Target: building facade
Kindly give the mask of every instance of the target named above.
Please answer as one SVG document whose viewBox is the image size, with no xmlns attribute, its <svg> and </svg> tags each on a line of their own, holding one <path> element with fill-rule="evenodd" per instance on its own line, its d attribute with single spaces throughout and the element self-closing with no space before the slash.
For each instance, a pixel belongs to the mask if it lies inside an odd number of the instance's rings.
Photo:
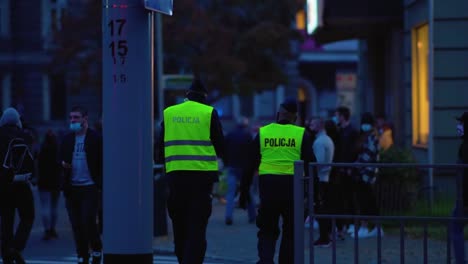
<svg viewBox="0 0 468 264">
<path fill-rule="evenodd" d="M 397 144 L 412 148 L 419 161 L 433 163 L 452 163 L 456 160 L 457 148 L 459 140 L 456 136 L 454 117 L 468 110 L 468 37 L 468 2 L 463 0 L 408 0 L 379 2 L 380 7 L 366 0 L 353 1 L 354 7 L 350 7 L 347 1 L 337 0 L 317 1 L 323 8 L 319 15 L 321 19 L 314 35 L 318 42 L 325 43 L 345 39 L 360 38 L 359 87 L 359 107 L 361 111 L 370 111 L 377 114 L 383 114 L 395 124 L 394 134 Z M 360 9 L 367 7 L 365 13 Z"/>
<path fill-rule="evenodd" d="M 68 111 L 72 105 L 79 104 L 88 107 L 95 120 L 99 114 L 100 102 L 95 100 L 98 96 L 87 91 L 77 94 L 72 94 L 67 84 L 66 76 L 57 75 L 49 71 L 52 56 L 54 31 L 60 30 L 62 17 L 72 10 L 80 12 L 79 8 L 85 2 L 77 0 L 39 0 L 35 1 L 23 0 L 0 0 L 0 104 L 2 109 L 12 106 L 18 109 L 25 120 L 37 126 L 44 125 L 61 124 L 66 120 Z"/>
</svg>

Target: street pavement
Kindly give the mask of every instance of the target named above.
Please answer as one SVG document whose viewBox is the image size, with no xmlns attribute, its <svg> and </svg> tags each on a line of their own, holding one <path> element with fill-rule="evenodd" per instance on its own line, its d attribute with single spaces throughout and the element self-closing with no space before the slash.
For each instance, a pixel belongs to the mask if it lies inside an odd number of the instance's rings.
<svg viewBox="0 0 468 264">
<path fill-rule="evenodd" d="M 33 188 L 35 203 L 36 214 L 33 229 L 25 251 L 22 253 L 28 264 L 76 264 L 77 260 L 71 228 L 65 208 L 64 197 L 61 195 L 59 202 L 59 214 L 57 226 L 58 239 L 50 240 L 46 241 L 42 240 L 43 233 L 42 220 L 40 209 L 40 205 L 38 192 L 36 188 Z M 178 263 L 177 260 L 172 251 L 166 250 L 162 252 L 155 249 L 153 263 L 162 264 L 173 264 Z M 239 264 L 239 262 L 234 262 L 217 258 L 207 257 L 205 260 L 204 264 Z"/>
<path fill-rule="evenodd" d="M 235 210 L 234 217 L 234 223 L 231 227 L 224 224 L 225 205 L 216 199 L 213 204 L 213 210 L 207 230 L 207 236 L 208 244 L 206 256 L 241 263 L 254 263 L 258 260 L 256 247 L 257 239 L 256 235 L 258 230 L 256 226 L 248 223 L 247 212 L 239 209 Z M 381 263 L 388 264 L 401 263 L 400 250 L 400 238 L 398 234 L 384 234 L 381 244 L 382 251 Z M 366 238 L 358 240 L 358 264 L 377 264 L 377 238 Z M 423 263 L 423 252 L 424 245 L 422 239 L 413 239 L 409 237 L 405 237 L 404 244 L 404 263 Z M 440 264 L 441 263 L 454 263 L 453 257 L 451 261 L 447 261 L 447 245 L 445 241 L 434 240 L 428 239 L 427 247 L 428 257 L 428 263 Z M 349 236 L 344 241 L 336 241 L 336 263 L 341 264 L 355 263 L 354 248 L 354 239 Z M 332 247 L 328 248 L 314 248 L 314 260 L 316 264 L 328 263 L 332 263 Z M 173 252 L 173 247 L 172 236 L 170 232 L 168 236 L 155 239 L 154 244 L 156 250 L 164 252 Z M 305 263 L 309 263 L 310 252 L 309 251 L 309 230 L 305 230 L 304 234 L 305 240 L 304 249 Z M 317 239 L 318 235 L 318 231 L 314 231 L 314 238 Z M 276 248 L 279 251 L 279 242 Z M 453 248 L 450 249 L 453 255 Z"/>
<path fill-rule="evenodd" d="M 224 224 L 224 204 L 215 199 L 213 206 L 213 211 L 208 225 L 207 234 L 208 243 L 205 264 L 228 264 L 253 263 L 257 261 L 256 237 L 257 227 L 253 224 L 249 224 L 246 211 L 236 209 L 234 216 L 234 223 L 231 227 Z M 60 197 L 58 231 L 59 236 L 58 240 L 42 241 L 43 232 L 37 190 L 34 190 L 36 202 L 36 218 L 33 230 L 24 255 L 29 264 L 61 264 L 76 263 L 76 258 L 71 230 L 64 204 L 63 197 Z M 155 252 L 154 263 L 166 264 L 177 263 L 176 259 L 173 254 L 173 244 L 171 228 L 169 228 L 169 236 L 154 238 L 153 245 Z M 382 263 L 400 263 L 400 239 L 398 235 L 385 235 L 382 240 Z M 377 242 L 375 238 L 359 239 L 359 263 L 372 264 L 377 263 Z M 406 263 L 423 263 L 423 240 L 406 238 L 404 246 Z M 428 263 L 449 263 L 446 258 L 447 252 L 447 245 L 445 241 L 428 240 Z M 337 263 L 354 263 L 354 241 L 350 236 L 343 241 L 338 241 L 336 245 Z M 332 248 L 315 248 L 315 263 L 331 263 Z M 304 234 L 306 239 L 304 251 L 305 259 L 308 264 L 309 250 L 308 233 L 306 229 Z M 318 233 L 314 232 L 315 239 Z"/>
</svg>

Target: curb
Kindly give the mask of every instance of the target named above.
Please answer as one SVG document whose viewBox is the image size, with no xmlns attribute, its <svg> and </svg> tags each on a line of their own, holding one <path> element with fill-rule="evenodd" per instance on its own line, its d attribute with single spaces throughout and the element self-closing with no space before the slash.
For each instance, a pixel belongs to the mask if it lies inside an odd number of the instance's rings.
<svg viewBox="0 0 468 264">
<path fill-rule="evenodd" d="M 219 261 L 227 261 L 235 263 L 250 263 L 249 261 L 241 259 L 229 258 L 218 256 L 213 256 L 207 255 L 206 254 L 205 259 L 209 259 Z M 154 248 L 153 250 L 153 254 L 162 255 L 173 255 L 175 254 L 173 249 L 165 248 Z M 254 263 L 255 261 L 251 262 Z"/>
</svg>

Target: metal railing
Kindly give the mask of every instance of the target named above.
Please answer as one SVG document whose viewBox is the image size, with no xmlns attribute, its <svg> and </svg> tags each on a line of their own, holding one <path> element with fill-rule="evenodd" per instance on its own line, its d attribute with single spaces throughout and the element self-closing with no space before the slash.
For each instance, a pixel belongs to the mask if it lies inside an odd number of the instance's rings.
<svg viewBox="0 0 468 264">
<path fill-rule="evenodd" d="M 310 218 L 311 226 L 309 230 L 309 263 L 315 263 L 314 244 L 314 231 L 311 225 L 315 219 L 331 219 L 332 223 L 332 250 L 331 255 L 332 263 L 336 263 L 337 259 L 336 252 L 336 223 L 337 219 L 353 219 L 356 228 L 359 220 L 373 220 L 377 228 L 377 263 L 382 263 L 382 236 L 381 232 L 382 221 L 390 220 L 399 222 L 400 258 L 400 263 L 405 263 L 405 222 L 410 221 L 421 222 L 423 226 L 423 263 L 428 263 L 428 224 L 434 222 L 441 222 L 447 226 L 446 257 L 447 263 L 451 263 L 451 240 L 450 223 L 455 220 L 467 222 L 468 218 L 458 217 L 410 216 L 405 215 L 395 216 L 378 216 L 356 215 L 316 214 L 314 206 L 314 177 L 316 177 L 314 168 L 325 166 L 335 167 L 358 168 L 363 167 L 386 168 L 406 168 L 429 169 L 441 169 L 456 170 L 468 168 L 467 164 L 422 164 L 400 163 L 309 163 L 309 177 L 304 177 L 304 163 L 301 161 L 296 161 L 294 165 L 294 181 L 293 185 L 294 191 L 294 264 L 300 264 L 304 263 L 305 235 L 304 236 L 305 204 L 305 198 L 308 199 L 308 214 Z M 463 208 L 462 201 L 462 173 L 457 173 L 457 196 L 458 208 Z M 358 228 L 354 229 L 354 263 L 359 263 L 359 245 Z M 309 194 L 305 197 L 304 191 Z"/>
</svg>

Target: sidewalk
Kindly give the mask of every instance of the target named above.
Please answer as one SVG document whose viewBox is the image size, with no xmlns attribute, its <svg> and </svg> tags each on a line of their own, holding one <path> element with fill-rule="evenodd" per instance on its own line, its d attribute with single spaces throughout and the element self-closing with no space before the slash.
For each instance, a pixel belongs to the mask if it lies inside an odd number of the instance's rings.
<svg viewBox="0 0 468 264">
<path fill-rule="evenodd" d="M 207 237 L 208 243 L 206 256 L 218 259 L 238 261 L 242 263 L 255 263 L 257 259 L 257 248 L 256 250 L 257 239 L 256 235 L 257 231 L 255 224 L 248 224 L 247 212 L 237 208 L 234 213 L 233 226 L 225 226 L 224 219 L 225 206 L 215 199 L 213 205 L 213 209 L 207 229 Z M 156 252 L 161 251 L 174 251 L 171 222 L 172 221 L 168 220 L 169 226 L 169 236 L 165 237 L 159 237 L 154 239 L 153 247 Z"/>
<path fill-rule="evenodd" d="M 207 231 L 208 244 L 206 256 L 212 259 L 226 260 L 226 262 L 253 263 L 257 262 L 257 227 L 253 224 L 248 224 L 246 211 L 236 209 L 234 215 L 234 223 L 231 227 L 224 224 L 224 216 L 225 206 L 215 200 L 212 214 Z M 58 225 L 59 239 L 45 242 L 41 240 L 42 234 L 42 223 L 40 213 L 40 208 L 36 190 L 35 189 L 36 211 L 36 218 L 31 236 L 24 254 L 29 259 L 48 256 L 54 256 L 58 259 L 75 255 L 74 245 L 69 222 L 64 205 L 63 196 L 60 200 L 59 211 L 60 215 Z M 385 235 L 382 240 L 382 263 L 400 263 L 400 239 L 398 235 Z M 359 239 L 359 263 L 372 264 L 377 263 L 377 240 L 373 238 Z M 423 259 L 423 239 L 413 239 L 406 237 L 404 246 L 406 263 L 421 263 Z M 428 263 L 446 263 L 447 247 L 446 241 L 428 240 Z M 338 241 L 336 245 L 337 263 L 354 263 L 354 240 L 348 236 L 345 241 Z M 153 247 L 157 255 L 166 252 L 173 252 L 172 230 L 169 226 L 169 236 L 154 238 Z M 315 248 L 315 263 L 331 263 L 332 248 Z M 309 252 L 308 247 L 309 230 L 305 230 L 305 262 L 308 263 Z M 313 234 L 317 238 L 317 231 Z M 453 247 L 450 248 L 453 256 Z"/>
<path fill-rule="evenodd" d="M 234 260 L 243 263 L 254 263 L 258 260 L 256 247 L 257 239 L 257 227 L 253 224 L 248 224 L 247 218 L 247 214 L 244 210 L 237 209 L 234 214 L 234 223 L 231 227 L 224 224 L 224 214 L 225 206 L 214 200 L 212 215 L 210 219 L 207 231 L 207 236 L 208 244 L 206 256 L 227 260 Z M 382 239 L 382 263 L 400 263 L 400 239 L 398 235 L 386 235 Z M 358 249 L 359 255 L 359 263 L 366 263 L 372 264 L 377 263 L 377 238 L 366 238 L 364 239 L 359 239 Z M 419 263 L 423 261 L 423 239 L 413 239 L 406 237 L 404 242 L 405 258 L 405 263 Z M 447 245 L 445 241 L 440 241 L 428 240 L 428 263 L 447 263 Z M 336 248 L 337 263 L 354 263 L 354 239 L 348 236 L 344 241 L 337 241 Z M 156 252 L 161 251 L 168 251 L 173 252 L 172 230 L 170 228 L 168 237 L 163 237 L 155 238 L 153 245 Z M 332 247 L 328 248 L 315 248 L 315 263 L 332 263 Z M 306 238 L 304 251 L 305 257 L 305 262 L 308 263 L 309 253 L 308 247 L 309 243 L 309 234 L 307 229 L 304 237 Z M 313 236 L 317 238 L 318 234 L 316 231 Z M 279 244 L 275 250 L 279 251 Z M 450 249 L 453 256 L 453 248 Z"/>
</svg>

